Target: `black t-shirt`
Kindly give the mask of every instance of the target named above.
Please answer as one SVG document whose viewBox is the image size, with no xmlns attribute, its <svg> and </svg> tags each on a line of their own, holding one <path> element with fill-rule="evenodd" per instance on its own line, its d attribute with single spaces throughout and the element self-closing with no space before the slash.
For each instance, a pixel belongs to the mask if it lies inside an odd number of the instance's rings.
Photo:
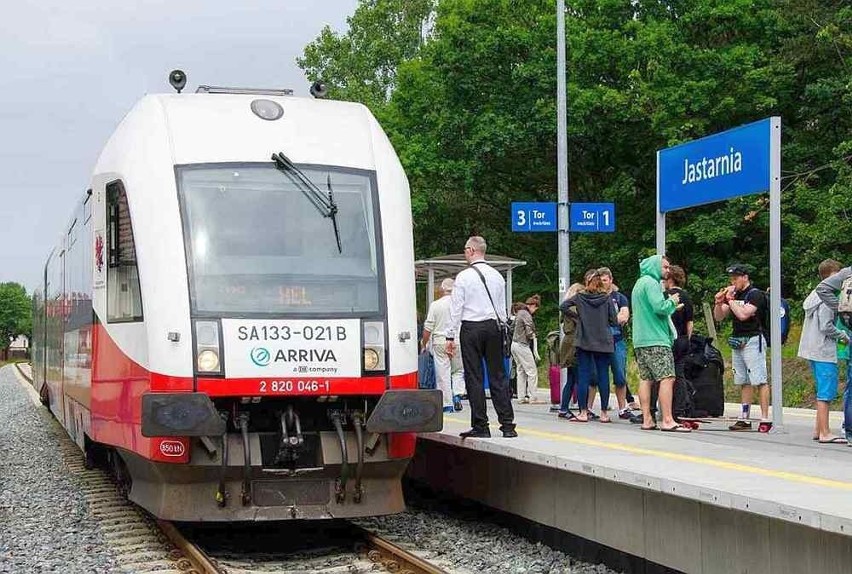
<svg viewBox="0 0 852 574">
<path fill-rule="evenodd" d="M 735 292 L 734 300 L 743 301 L 757 307 L 757 311 L 749 319 L 742 321 L 738 319 L 732 314 L 733 324 L 732 335 L 736 337 L 753 337 L 761 334 L 761 330 L 759 316 L 764 312 L 767 305 L 765 294 L 760 290 L 750 285 L 744 290 Z"/>
<path fill-rule="evenodd" d="M 671 317 L 679 338 L 682 337 L 687 337 L 687 323 L 694 320 L 694 309 L 691 300 L 685 291 L 678 287 L 674 287 L 665 291 L 665 295 L 669 296 L 675 293 L 679 295 L 683 307 L 675 311 Z"/>
</svg>

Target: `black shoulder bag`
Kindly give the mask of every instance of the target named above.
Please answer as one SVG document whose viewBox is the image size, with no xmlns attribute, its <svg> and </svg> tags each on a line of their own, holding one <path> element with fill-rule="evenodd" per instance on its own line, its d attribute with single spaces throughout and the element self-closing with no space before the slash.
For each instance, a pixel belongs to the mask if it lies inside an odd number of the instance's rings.
<svg viewBox="0 0 852 574">
<path fill-rule="evenodd" d="M 511 357 L 511 346 L 513 336 L 508 323 L 505 321 L 501 320 L 499 313 L 497 310 L 483 274 L 472 264 L 470 266 L 479 276 L 485 288 L 487 294 L 494 310 L 501 336 L 502 346 L 502 352 L 504 357 Z"/>
</svg>

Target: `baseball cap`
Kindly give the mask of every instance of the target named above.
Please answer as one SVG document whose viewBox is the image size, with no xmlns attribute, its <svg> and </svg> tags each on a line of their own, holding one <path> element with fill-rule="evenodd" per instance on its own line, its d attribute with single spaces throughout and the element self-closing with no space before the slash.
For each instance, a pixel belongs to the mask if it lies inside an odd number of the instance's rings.
<svg viewBox="0 0 852 574">
<path fill-rule="evenodd" d="M 744 264 L 737 263 L 730 265 L 726 270 L 727 275 L 750 275 L 750 267 Z"/>
</svg>

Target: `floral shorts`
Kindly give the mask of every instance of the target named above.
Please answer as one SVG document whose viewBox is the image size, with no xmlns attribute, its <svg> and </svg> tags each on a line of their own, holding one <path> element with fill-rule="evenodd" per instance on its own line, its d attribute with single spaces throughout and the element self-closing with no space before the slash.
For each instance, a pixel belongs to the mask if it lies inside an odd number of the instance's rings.
<svg viewBox="0 0 852 574">
<path fill-rule="evenodd" d="M 672 348 L 663 346 L 652 346 L 650 347 L 640 347 L 634 349 L 639 371 L 640 379 L 644 381 L 648 381 L 657 382 L 667 378 L 675 378 L 675 369 Z"/>
</svg>

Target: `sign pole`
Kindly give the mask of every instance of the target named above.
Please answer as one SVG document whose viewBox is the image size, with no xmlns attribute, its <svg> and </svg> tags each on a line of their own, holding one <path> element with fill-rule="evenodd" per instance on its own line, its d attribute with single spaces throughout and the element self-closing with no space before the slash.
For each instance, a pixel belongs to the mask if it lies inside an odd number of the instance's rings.
<svg viewBox="0 0 852 574">
<path fill-rule="evenodd" d="M 559 302 L 560 304 L 570 284 L 570 264 L 568 188 L 567 110 L 566 63 L 565 10 L 564 0 L 557 0 L 557 159 L 558 191 L 558 282 Z M 567 370 L 562 368 L 560 378 L 560 395 L 567 381 Z M 560 341 L 562 336 L 560 328 Z"/>
<path fill-rule="evenodd" d="M 570 266 L 568 194 L 567 121 L 566 52 L 565 23 L 565 13 L 564 0 L 557 0 L 557 158 L 558 192 L 558 261 L 559 295 L 561 301 L 570 284 Z"/>
<path fill-rule="evenodd" d="M 656 179 L 656 250 L 658 255 L 665 255 L 666 235 L 666 224 L 665 213 L 661 211 L 660 198 L 660 151 L 658 151 L 656 155 L 657 160 Z"/>
<path fill-rule="evenodd" d="M 770 124 L 770 318 L 772 326 L 770 335 L 771 341 L 770 353 L 773 431 L 783 433 L 783 405 L 780 307 L 781 291 L 781 190 L 780 186 L 781 174 L 781 117 L 772 117 Z"/>
</svg>

